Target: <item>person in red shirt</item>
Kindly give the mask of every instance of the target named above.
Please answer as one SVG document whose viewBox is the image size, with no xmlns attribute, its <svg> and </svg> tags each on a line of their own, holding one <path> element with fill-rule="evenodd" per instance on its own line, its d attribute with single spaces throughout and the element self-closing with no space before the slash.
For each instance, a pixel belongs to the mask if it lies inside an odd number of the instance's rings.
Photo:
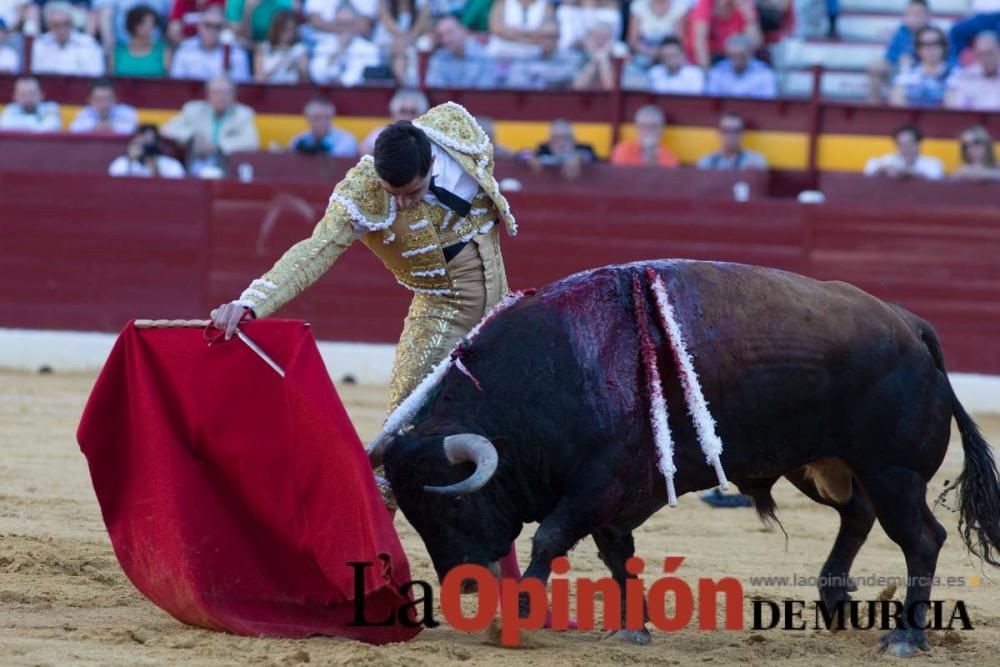
<svg viewBox="0 0 1000 667">
<path fill-rule="evenodd" d="M 216 5 L 225 10 L 225 0 L 174 0 L 169 19 L 167 31 L 167 38 L 170 43 L 176 46 L 184 39 L 196 35 L 201 15 L 209 6 Z"/>
<path fill-rule="evenodd" d="M 632 166 L 657 166 L 671 168 L 679 166 L 676 155 L 662 145 L 662 137 L 665 127 L 663 112 L 656 105 L 647 105 L 640 108 L 635 114 L 634 121 L 638 137 L 636 140 L 622 141 L 614 147 L 611 159 L 612 164 Z"/>
<path fill-rule="evenodd" d="M 689 60 L 706 69 L 725 55 L 725 43 L 732 35 L 745 34 L 755 50 L 762 44 L 762 37 L 756 8 L 753 0 L 697 0 L 689 15 L 687 47 Z"/>
</svg>

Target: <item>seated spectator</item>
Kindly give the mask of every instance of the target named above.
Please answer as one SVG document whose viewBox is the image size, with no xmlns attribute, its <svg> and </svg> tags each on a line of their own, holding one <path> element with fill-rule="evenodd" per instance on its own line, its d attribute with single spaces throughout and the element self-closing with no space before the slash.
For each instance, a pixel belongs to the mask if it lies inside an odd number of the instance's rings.
<svg viewBox="0 0 1000 667">
<path fill-rule="evenodd" d="M 752 57 L 752 46 L 745 35 L 734 35 L 727 40 L 726 47 L 727 58 L 719 62 L 709 70 L 705 91 L 706 95 L 741 97 L 776 98 L 778 92 L 776 75 L 770 67 L 761 61 Z"/>
<path fill-rule="evenodd" d="M 366 68 L 377 66 L 380 62 L 379 49 L 369 40 L 357 35 L 353 28 L 358 14 L 347 5 L 342 5 L 336 12 L 333 24 L 334 30 L 322 35 L 316 45 L 309 67 L 309 73 L 313 82 L 323 85 L 336 84 L 347 87 L 358 85 L 363 81 Z"/>
<path fill-rule="evenodd" d="M 170 78 L 207 80 L 224 72 L 225 64 L 225 48 L 220 39 L 224 24 L 222 9 L 214 5 L 206 9 L 201 15 L 197 35 L 183 41 L 174 54 L 170 69 Z M 246 52 L 241 48 L 235 46 L 230 49 L 229 58 L 229 76 L 235 81 L 245 81 L 250 79 L 249 61 Z"/>
<path fill-rule="evenodd" d="M 584 52 L 585 60 L 573 82 L 573 89 L 590 89 L 609 90 L 613 89 L 615 82 L 615 72 L 612 57 L 615 47 L 613 28 L 607 23 L 598 23 L 588 33 L 584 43 Z"/>
<path fill-rule="evenodd" d="M 430 29 L 430 3 L 425 0 L 379 0 L 379 18 L 372 40 L 381 51 L 383 60 L 387 61 L 396 80 L 402 83 L 416 79 L 416 40 Z"/>
<path fill-rule="evenodd" d="M 298 40 L 298 30 L 297 21 L 293 12 L 288 10 L 281 10 L 275 14 L 267 35 L 267 40 L 256 46 L 254 57 L 254 77 L 256 81 L 272 83 L 293 84 L 307 81 L 309 57 L 307 47 Z"/>
<path fill-rule="evenodd" d="M 917 58 L 917 52 L 915 44 L 915 37 L 918 30 L 931 26 L 931 15 L 927 0 L 909 0 L 904 9 L 902 22 L 891 38 L 884 57 L 893 67 L 906 68 L 915 63 Z"/>
<path fill-rule="evenodd" d="M 947 50 L 945 33 L 938 28 L 928 26 L 917 31 L 915 38 L 918 57 L 915 63 L 900 71 L 894 79 L 890 100 L 891 105 L 898 106 L 942 107 L 946 88 L 951 69 L 945 58 Z"/>
<path fill-rule="evenodd" d="M 897 151 L 881 157 L 869 159 L 863 172 L 869 176 L 883 176 L 895 179 L 912 178 L 919 178 L 935 180 L 943 178 L 944 174 L 944 169 L 941 161 L 933 157 L 920 155 L 920 144 L 923 138 L 920 132 L 915 126 L 907 125 L 898 129 L 894 134 Z"/>
<path fill-rule="evenodd" d="M 538 32 L 543 40 L 540 44 L 542 51 L 536 59 L 518 60 L 512 63 L 504 83 L 505 87 L 519 89 L 565 89 L 571 86 L 582 64 L 583 56 L 577 50 L 564 50 L 559 48 L 560 41 L 559 24 L 553 18 L 543 23 Z"/>
<path fill-rule="evenodd" d="M 98 18 L 98 32 L 102 44 L 106 51 L 112 52 L 118 45 L 123 45 L 130 42 L 132 34 L 128 26 L 128 17 L 130 12 L 139 7 L 146 7 L 153 17 L 150 42 L 155 43 L 165 40 L 164 27 L 172 5 L 171 0 L 94 0 L 94 5 Z"/>
<path fill-rule="evenodd" d="M 426 84 L 431 87 L 454 88 L 494 88 L 499 84 L 495 59 L 487 54 L 486 49 L 481 42 L 468 34 L 464 26 L 455 17 L 445 17 L 439 20 L 434 30 L 440 47 L 430 56 L 426 77 Z"/>
<path fill-rule="evenodd" d="M 677 167 L 679 163 L 675 154 L 662 145 L 665 122 L 662 110 L 655 105 L 646 105 L 637 110 L 634 119 L 637 139 L 621 142 L 613 148 L 611 160 L 612 164 L 630 166 L 646 166 Z"/>
<path fill-rule="evenodd" d="M 581 173 L 583 165 L 595 162 L 597 158 L 590 144 L 576 143 L 573 126 L 569 121 L 562 119 L 557 119 L 550 124 L 548 142 L 539 145 L 535 152 L 522 153 L 519 158 L 525 161 L 533 170 L 538 171 L 547 166 L 553 166 L 560 167 L 562 175 L 569 180 L 575 179 Z"/>
<path fill-rule="evenodd" d="M 311 155 L 329 155 L 337 157 L 356 157 L 358 150 L 357 141 L 351 133 L 333 126 L 336 113 L 333 103 L 323 97 L 316 97 L 309 101 L 304 108 L 304 115 L 310 130 L 294 137 L 290 143 L 290 148 L 296 152 Z"/>
<path fill-rule="evenodd" d="M 988 31 L 1000 34 L 1000 0 L 971 0 L 970 4 L 971 16 L 954 24 L 950 32 L 951 49 L 949 55 L 950 62 L 960 62 L 960 56 L 965 49 L 972 44 L 976 36 L 983 32 Z"/>
<path fill-rule="evenodd" d="M 736 114 L 726 113 L 720 117 L 719 126 L 718 125 L 721 146 L 720 150 L 706 155 L 699 159 L 697 165 L 699 169 L 719 170 L 738 169 L 766 169 L 768 165 L 763 155 L 743 147 L 744 122 L 742 118 Z"/>
<path fill-rule="evenodd" d="M 67 2 L 58 0 L 45 4 L 43 11 L 47 32 L 35 39 L 32 46 L 32 71 L 41 74 L 56 74 L 82 76 L 102 76 L 105 72 L 104 54 L 94 38 L 73 28 L 73 7 Z"/>
<path fill-rule="evenodd" d="M 259 139 L 253 110 L 235 100 L 235 85 L 226 75 L 217 75 L 206 83 L 206 99 L 191 101 L 183 106 L 180 113 L 165 124 L 162 129 L 163 136 L 185 146 L 189 175 L 201 177 L 217 176 L 224 174 L 226 157 L 232 152 L 258 150 Z"/>
<path fill-rule="evenodd" d="M 991 111 L 1000 110 L 1000 41 L 996 32 L 982 32 L 974 42 L 975 63 L 957 70 L 948 78 L 945 95 L 945 106 L 949 108 L 970 110 Z"/>
<path fill-rule="evenodd" d="M 627 42 L 633 53 L 644 58 L 648 63 L 657 59 L 664 41 L 669 38 L 679 45 L 677 38 L 684 19 L 690 7 L 688 0 L 635 0 L 630 4 Z"/>
<path fill-rule="evenodd" d="M 418 90 L 405 88 L 397 91 L 389 102 L 390 123 L 402 120 L 411 121 L 427 112 L 429 104 L 425 95 Z M 361 153 L 364 155 L 373 153 L 376 139 L 385 126 L 380 126 L 373 129 L 361 144 Z"/>
<path fill-rule="evenodd" d="M 245 45 L 251 48 L 255 44 L 266 40 L 277 14 L 281 12 L 290 12 L 294 17 L 294 10 L 297 3 L 293 0 L 226 0 L 225 5 L 225 18 L 229 23 L 230 27 Z"/>
<path fill-rule="evenodd" d="M 186 175 L 183 166 L 175 159 L 163 154 L 159 133 L 155 125 L 145 124 L 138 127 L 134 132 L 127 146 L 126 155 L 118 157 L 110 164 L 108 172 L 111 176 L 119 177 L 124 176 L 143 177 L 182 178 Z"/>
<path fill-rule="evenodd" d="M 98 79 L 92 82 L 87 106 L 80 110 L 72 122 L 69 128 L 71 132 L 98 132 L 122 134 L 129 134 L 135 131 L 138 124 L 138 116 L 135 108 L 128 105 L 118 103 L 112 82 L 107 79 Z"/>
<path fill-rule="evenodd" d="M 127 44 L 116 44 L 112 52 L 112 70 L 115 75 L 120 76 L 157 78 L 164 77 L 166 73 L 167 55 L 166 42 L 158 37 L 157 22 L 159 16 L 147 5 L 138 5 L 131 8 L 126 15 L 125 24 L 129 36 Z"/>
<path fill-rule="evenodd" d="M 582 48 L 588 32 L 599 23 L 605 23 L 611 26 L 616 39 L 621 33 L 622 10 L 616 0 L 566 0 L 558 4 L 556 15 L 560 35 L 559 48 L 565 50 L 574 49 L 578 50 Z M 675 0 L 681 4 L 690 0 Z"/>
<path fill-rule="evenodd" d="M 225 5 L 225 0 L 173 0 L 172 8 L 170 12 L 167 30 L 167 39 L 170 44 L 178 46 L 186 39 L 192 38 L 201 32 L 199 28 L 203 14 L 211 7 L 218 7 L 221 11 Z"/>
<path fill-rule="evenodd" d="M 13 102 L 5 107 L 0 118 L 0 129 L 16 131 L 40 132 L 61 131 L 62 124 L 59 106 L 54 102 L 43 101 L 42 91 L 37 79 L 33 77 L 21 77 L 15 81 L 13 95 Z"/>
<path fill-rule="evenodd" d="M 303 11 L 307 18 L 316 42 L 331 34 L 340 35 L 347 33 L 360 37 L 366 38 L 371 35 L 378 16 L 378 0 L 350 0 L 349 5 L 354 11 L 351 15 L 343 14 L 338 14 L 338 10 L 345 6 L 344 0 L 305 0 Z"/>
<path fill-rule="evenodd" d="M 724 57 L 727 42 L 733 35 L 745 35 L 750 44 L 750 52 L 755 50 L 763 43 L 756 10 L 753 0 L 697 0 L 690 12 L 688 20 L 688 36 L 686 40 L 689 60 L 705 69 Z"/>
<path fill-rule="evenodd" d="M 982 181 L 1000 181 L 1000 170 L 997 166 L 993 141 L 987 131 L 981 126 L 972 126 L 963 131 L 960 138 L 961 156 L 961 165 L 953 172 L 952 177 L 959 180 Z"/>
<path fill-rule="evenodd" d="M 17 74 L 20 70 L 20 40 L 16 41 L 10 36 L 10 32 L 4 19 L 0 19 L 0 74 Z"/>
<path fill-rule="evenodd" d="M 545 19 L 551 19 L 554 15 L 553 5 L 546 0 L 495 0 L 491 9 L 489 22 L 490 34 L 487 50 L 493 57 L 501 59 L 534 58 L 540 55 L 543 38 L 539 31 Z"/>
<path fill-rule="evenodd" d="M 649 69 L 648 74 L 650 89 L 654 92 L 663 94 L 701 95 L 704 89 L 704 74 L 702 69 L 687 62 L 685 58 L 684 50 L 677 37 L 667 37 L 659 49 L 659 63 Z"/>
</svg>

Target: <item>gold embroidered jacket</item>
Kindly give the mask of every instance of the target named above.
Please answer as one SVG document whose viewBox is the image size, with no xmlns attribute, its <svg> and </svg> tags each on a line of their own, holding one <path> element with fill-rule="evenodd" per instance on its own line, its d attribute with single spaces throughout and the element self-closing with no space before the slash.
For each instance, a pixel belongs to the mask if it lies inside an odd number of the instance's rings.
<svg viewBox="0 0 1000 667">
<path fill-rule="evenodd" d="M 493 175 L 493 150 L 488 138 L 466 109 L 449 101 L 433 108 L 414 122 L 429 138 L 459 163 L 479 184 L 480 189 L 472 201 L 472 209 L 468 216 L 460 217 L 452 211 L 426 201 L 404 211 L 398 211 L 395 200 L 379 184 L 371 156 L 364 156 L 334 189 L 324 216 L 315 227 L 312 236 L 291 247 L 264 276 L 255 280 L 240 296 L 239 303 L 252 308 L 259 318 L 270 315 L 317 280 L 356 239 L 355 227 L 365 231 L 359 239 L 377 255 L 402 285 L 416 292 L 452 296 L 457 295 L 441 249 L 458 242 L 466 241 L 478 234 L 496 234 L 495 221 L 504 221 L 511 236 L 516 234 L 516 223 Z"/>
</svg>

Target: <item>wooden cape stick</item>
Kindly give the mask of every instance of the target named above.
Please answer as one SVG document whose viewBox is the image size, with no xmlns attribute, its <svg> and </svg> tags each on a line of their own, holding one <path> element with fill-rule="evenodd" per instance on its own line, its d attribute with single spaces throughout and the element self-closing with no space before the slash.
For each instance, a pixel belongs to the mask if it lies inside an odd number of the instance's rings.
<svg viewBox="0 0 1000 667">
<path fill-rule="evenodd" d="M 211 320 L 155 319 L 138 319 L 134 321 L 135 328 L 203 328 L 211 324 Z M 241 330 L 237 327 L 236 332 L 237 337 L 283 378 L 285 377 L 285 371 L 261 348 Z"/>
</svg>

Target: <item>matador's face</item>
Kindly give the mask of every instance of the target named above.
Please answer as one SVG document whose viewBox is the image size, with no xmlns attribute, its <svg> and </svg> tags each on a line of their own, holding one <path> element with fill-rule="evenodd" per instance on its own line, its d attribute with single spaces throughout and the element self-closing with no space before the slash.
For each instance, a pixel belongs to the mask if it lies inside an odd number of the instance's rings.
<svg viewBox="0 0 1000 667">
<path fill-rule="evenodd" d="M 428 191 L 430 184 L 432 173 L 432 168 L 429 168 L 427 174 L 423 176 L 417 175 L 407 184 L 400 186 L 394 186 L 379 177 L 380 186 L 384 189 L 396 200 L 397 207 L 401 210 L 412 208 L 421 202 Z M 430 166 L 433 167 L 433 157 L 432 157 Z"/>
</svg>

